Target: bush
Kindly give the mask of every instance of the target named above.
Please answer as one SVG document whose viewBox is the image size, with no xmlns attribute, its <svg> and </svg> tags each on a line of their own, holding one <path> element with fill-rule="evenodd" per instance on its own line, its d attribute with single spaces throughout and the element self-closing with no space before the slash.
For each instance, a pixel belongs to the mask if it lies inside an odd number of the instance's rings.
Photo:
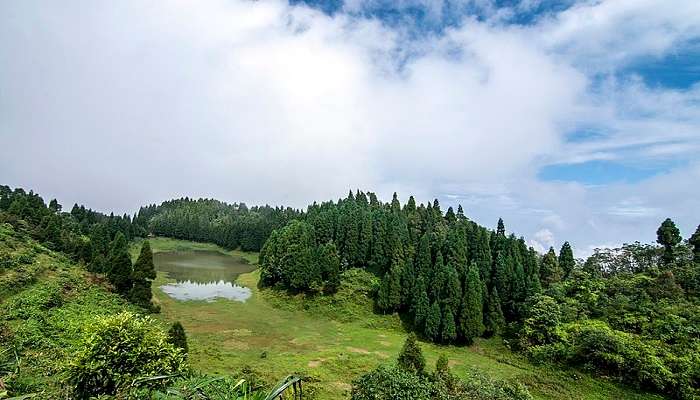
<svg viewBox="0 0 700 400">
<path fill-rule="evenodd" d="M 673 354 L 661 342 L 645 340 L 637 335 L 615 330 L 602 321 L 585 321 L 565 325 L 563 329 L 566 340 L 557 343 L 529 347 L 527 351 L 531 358 L 537 361 L 560 361 L 598 373 L 614 377 L 631 384 L 661 392 L 670 393 L 680 398 L 692 399 L 697 397 L 697 383 L 700 379 L 700 357 L 696 351 L 690 351 L 680 355 Z"/>
<path fill-rule="evenodd" d="M 422 374 L 425 367 L 425 360 L 420 347 L 417 342 L 417 336 L 413 333 L 409 333 L 409 334 L 398 357 L 398 365 L 405 370 L 415 373 Z"/>
<path fill-rule="evenodd" d="M 187 370 L 183 352 L 168 342 L 168 337 L 155 323 L 150 317 L 127 312 L 123 313 L 107 317 L 98 317 L 93 324 L 89 324 L 84 334 L 82 348 L 67 367 L 68 382 L 73 386 L 75 397 L 83 399 L 104 394 L 115 394 L 121 391 L 129 390 L 129 386 L 138 378 L 145 378 L 159 376 L 176 376 Z M 146 382 L 145 387 L 162 387 L 170 383 L 171 379 L 159 379 Z"/>
<path fill-rule="evenodd" d="M 381 366 L 373 371 L 362 376 L 354 382 L 351 394 L 351 400 L 427 400 L 432 398 L 433 384 L 425 377 L 416 375 L 401 368 L 393 366 Z"/>
<path fill-rule="evenodd" d="M 526 348 L 530 346 L 542 345 L 554 343 L 560 339 L 559 326 L 561 318 L 561 313 L 559 305 L 556 300 L 551 297 L 543 295 L 536 295 L 528 300 L 526 312 L 520 337 L 521 345 Z"/>
<path fill-rule="evenodd" d="M 483 374 L 473 371 L 469 375 L 464 381 L 461 395 L 458 399 L 483 400 L 531 400 L 533 399 L 526 387 L 518 383 L 511 383 L 507 381 L 493 379 Z"/>
</svg>

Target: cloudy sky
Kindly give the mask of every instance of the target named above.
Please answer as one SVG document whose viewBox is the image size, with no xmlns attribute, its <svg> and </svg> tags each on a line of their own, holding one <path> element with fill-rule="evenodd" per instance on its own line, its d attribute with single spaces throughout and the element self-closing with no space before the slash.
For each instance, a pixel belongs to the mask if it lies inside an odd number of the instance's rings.
<svg viewBox="0 0 700 400">
<path fill-rule="evenodd" d="M 461 203 L 470 218 L 491 227 L 501 215 L 508 230 L 524 236 L 538 249 L 571 241 L 580 257 L 593 248 L 637 240 L 651 241 L 662 218 L 674 218 L 687 238 L 700 221 L 700 2 L 696 0 L 562 0 L 337 0 L 300 2 L 219 0 L 203 1 L 51 1 L 9 0 L 0 2 L 0 183 L 32 189 L 69 206 L 77 201 L 102 211 L 133 212 L 139 205 L 184 196 L 302 207 L 314 200 L 337 198 L 352 188 L 376 191 L 385 200 L 396 190 L 403 201 L 412 193 L 422 202 L 437 196 L 444 207 Z"/>
</svg>

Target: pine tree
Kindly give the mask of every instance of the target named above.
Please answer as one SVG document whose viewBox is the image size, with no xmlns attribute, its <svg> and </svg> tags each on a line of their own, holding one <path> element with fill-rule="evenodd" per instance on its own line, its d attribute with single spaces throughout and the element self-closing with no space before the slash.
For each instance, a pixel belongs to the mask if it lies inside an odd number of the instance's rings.
<svg viewBox="0 0 700 400">
<path fill-rule="evenodd" d="M 497 225 L 496 235 L 505 236 L 505 230 L 504 223 L 502 219 L 503 218 L 499 218 Z"/>
<path fill-rule="evenodd" d="M 472 264 L 469 268 L 463 297 L 458 319 L 460 336 L 464 339 L 466 343 L 471 344 L 474 338 L 482 335 L 484 330 L 483 321 L 483 311 L 482 284 L 479 278 L 479 274 L 476 265 Z"/>
<path fill-rule="evenodd" d="M 431 271 L 432 263 L 432 259 L 430 245 L 430 240 L 429 235 L 426 233 L 421 236 L 417 254 L 416 257 L 416 270 L 417 274 L 429 274 Z"/>
<path fill-rule="evenodd" d="M 188 346 L 186 333 L 184 328 L 178 320 L 177 322 L 173 323 L 171 327 L 168 332 L 168 342 L 173 345 L 173 346 L 182 350 L 184 354 L 188 354 Z"/>
<path fill-rule="evenodd" d="M 392 312 L 398 310 L 401 305 L 401 282 L 402 268 L 401 261 L 397 256 L 390 269 L 383 278 L 380 285 L 377 297 L 377 306 L 382 310 L 386 312 Z"/>
<path fill-rule="evenodd" d="M 484 323 L 486 336 L 493 336 L 501 333 L 503 328 L 505 325 L 505 319 L 502 310 L 497 288 L 493 287 L 490 292 L 486 304 L 486 310 L 484 314 Z"/>
<path fill-rule="evenodd" d="M 50 211 L 54 213 L 58 213 L 61 211 L 62 207 L 57 201 L 56 199 L 52 199 L 49 204 L 48 207 Z"/>
<path fill-rule="evenodd" d="M 436 375 L 440 376 L 441 377 L 446 377 L 450 375 L 449 362 L 448 358 L 443 354 L 442 355 L 441 353 L 436 362 L 435 369 Z"/>
<path fill-rule="evenodd" d="M 156 273 L 153 261 L 153 256 L 149 241 L 144 241 L 138 258 L 133 267 L 132 276 L 133 285 L 129 293 L 129 301 L 144 308 L 148 309 L 152 308 L 151 300 L 152 296 L 152 280 L 156 278 Z"/>
<path fill-rule="evenodd" d="M 667 265 L 672 265 L 675 261 L 674 249 L 682 240 L 679 230 L 671 219 L 667 218 L 657 230 L 657 242 L 664 246 L 663 262 Z"/>
<path fill-rule="evenodd" d="M 473 258 L 479 269 L 481 278 L 485 283 L 490 283 L 492 272 L 492 264 L 493 262 L 489 243 L 489 239 L 487 231 L 477 227 L 476 230 L 476 243 Z"/>
<path fill-rule="evenodd" d="M 373 237 L 371 248 L 370 266 L 378 272 L 384 272 L 388 267 L 389 259 L 386 228 L 386 220 L 384 212 L 377 210 L 372 212 L 372 219 L 373 227 L 372 231 Z"/>
<path fill-rule="evenodd" d="M 320 245 L 316 247 L 316 262 L 322 274 L 322 279 L 324 282 L 324 291 L 327 293 L 335 293 L 340 285 L 340 259 L 335 244 L 331 242 Z"/>
<path fill-rule="evenodd" d="M 550 247 L 548 253 L 543 256 L 542 261 L 540 265 L 540 273 L 541 281 L 547 288 L 553 283 L 561 281 L 561 277 L 562 275 L 561 271 L 556 254 L 553 248 Z"/>
<path fill-rule="evenodd" d="M 364 209 L 361 212 L 361 223 L 359 231 L 359 254 L 358 265 L 364 267 L 369 263 L 371 256 L 372 228 L 372 219 L 371 214 L 368 210 Z M 366 200 L 363 194 L 363 198 Z"/>
<path fill-rule="evenodd" d="M 559 265 L 562 271 L 564 279 L 568 278 L 573 270 L 575 266 L 575 261 L 572 249 L 568 241 L 563 244 L 561 248 L 559 256 Z"/>
<path fill-rule="evenodd" d="M 448 305 L 454 310 L 458 308 L 461 297 L 462 289 L 459 277 L 459 275 L 453 265 L 449 264 L 444 267 L 443 275 L 445 278 L 439 299 L 440 299 L 442 305 Z"/>
<path fill-rule="evenodd" d="M 421 331 L 423 330 L 425 320 L 429 311 L 430 305 L 425 285 L 425 282 L 422 275 L 419 275 L 416 281 L 415 290 L 415 294 L 412 299 L 411 311 L 414 317 L 414 326 Z"/>
<path fill-rule="evenodd" d="M 457 331 L 452 306 L 448 305 L 443 308 L 443 312 L 441 328 L 441 338 L 442 342 L 447 343 L 451 343 L 455 341 L 457 337 Z"/>
<path fill-rule="evenodd" d="M 400 213 L 401 209 L 401 206 L 397 196 L 397 194 L 395 191 L 393 194 L 391 205 L 391 211 L 394 213 Z"/>
<path fill-rule="evenodd" d="M 413 333 L 409 333 L 398 357 L 398 363 L 399 367 L 407 371 L 418 374 L 423 374 L 426 362 L 420 347 L 417 342 L 417 336 Z"/>
<path fill-rule="evenodd" d="M 441 319 L 442 319 L 440 306 L 438 302 L 434 301 L 431 306 L 425 320 L 425 324 L 424 333 L 427 338 L 434 341 L 438 340 L 440 336 Z"/>
<path fill-rule="evenodd" d="M 118 232 L 111 246 L 109 257 L 107 263 L 107 277 L 110 282 L 115 288 L 117 292 L 127 296 L 132 286 L 132 265 L 127 246 L 128 246 L 126 238 L 121 232 Z"/>
<path fill-rule="evenodd" d="M 690 238 L 688 241 L 691 246 L 692 244 L 693 248 L 694 262 L 698 264 L 700 264 L 700 226 L 699 224 L 695 232 Z"/>
<path fill-rule="evenodd" d="M 457 219 L 461 221 L 466 220 L 466 218 L 462 207 L 460 203 L 458 206 L 456 217 L 457 215 Z"/>
<path fill-rule="evenodd" d="M 510 276 L 509 267 L 507 259 L 506 251 L 500 251 L 496 256 L 496 260 L 494 266 L 494 270 L 492 280 L 493 286 L 497 288 L 499 293 L 503 293 L 506 294 L 511 293 Z M 508 300 L 506 295 L 506 298 L 501 299 L 505 302 Z"/>
<path fill-rule="evenodd" d="M 445 217 L 446 222 L 450 225 L 454 224 L 456 222 L 457 218 L 452 207 L 448 207 Z"/>
</svg>

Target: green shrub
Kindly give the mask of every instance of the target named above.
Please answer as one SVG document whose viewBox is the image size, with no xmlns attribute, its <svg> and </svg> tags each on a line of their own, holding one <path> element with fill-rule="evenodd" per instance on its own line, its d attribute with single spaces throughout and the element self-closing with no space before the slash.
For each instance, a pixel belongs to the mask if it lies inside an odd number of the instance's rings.
<svg viewBox="0 0 700 400">
<path fill-rule="evenodd" d="M 44 282 L 36 285 L 26 290 L 21 296 L 13 298 L 6 306 L 5 318 L 10 319 L 24 319 L 41 314 L 47 310 L 52 308 L 61 306 L 63 302 L 61 288 L 53 282 Z"/>
<path fill-rule="evenodd" d="M 427 400 L 432 398 L 433 384 L 425 377 L 416 375 L 401 368 L 393 366 L 381 366 L 373 371 L 360 377 L 360 378 L 353 382 L 353 387 L 351 393 L 351 400 Z"/>
<path fill-rule="evenodd" d="M 460 394 L 459 399 L 482 400 L 531 400 L 533 399 L 526 387 L 518 383 L 513 383 L 506 381 L 493 379 L 479 372 L 472 371 L 463 382 L 463 386 L 460 390 Z"/>
<path fill-rule="evenodd" d="M 426 363 L 420 347 L 417 342 L 417 336 L 413 333 L 409 333 L 409 334 L 398 357 L 398 363 L 399 367 L 411 372 L 422 374 Z"/>
<path fill-rule="evenodd" d="M 73 387 L 76 398 L 87 398 L 104 394 L 114 394 L 121 391 L 127 391 L 136 379 L 160 376 L 176 376 L 187 370 L 183 352 L 169 343 L 166 333 L 160 329 L 150 317 L 124 312 L 113 316 L 99 317 L 93 323 L 88 325 L 83 337 L 82 348 L 67 367 L 68 381 Z M 170 379 L 158 379 L 145 382 L 142 386 L 149 387 L 161 387 L 170 383 Z"/>
<path fill-rule="evenodd" d="M 529 299 L 526 308 L 526 312 L 520 337 L 521 346 L 525 347 L 549 344 L 557 342 L 560 338 L 559 326 L 561 318 L 561 313 L 559 305 L 556 300 L 551 297 L 543 295 L 536 295 Z"/>
</svg>

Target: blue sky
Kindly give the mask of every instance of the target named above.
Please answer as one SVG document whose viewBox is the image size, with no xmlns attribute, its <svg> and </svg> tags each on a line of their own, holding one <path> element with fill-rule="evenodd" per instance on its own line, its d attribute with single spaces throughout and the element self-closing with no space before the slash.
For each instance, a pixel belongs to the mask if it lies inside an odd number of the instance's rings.
<svg viewBox="0 0 700 400">
<path fill-rule="evenodd" d="M 356 188 L 374 191 L 387 200 L 395 190 L 404 201 L 412 193 L 422 202 L 438 197 L 445 206 L 462 204 L 470 218 L 490 227 L 502 216 L 509 230 L 524 236 L 540 251 L 569 239 L 580 257 L 596 248 L 638 240 L 652 242 L 657 225 L 666 217 L 674 218 L 687 237 L 700 221 L 700 1 L 676 0 L 671 8 L 666 0 L 409 0 L 283 1 L 222 0 L 203 3 L 192 0 L 143 4 L 139 1 L 72 0 L 55 4 L 32 0 L 9 0 L 0 3 L 0 174 L 0 183 L 31 188 L 70 205 L 77 200 L 97 209 L 130 212 L 142 204 L 185 196 L 302 207 L 316 200 L 336 198 Z"/>
</svg>

